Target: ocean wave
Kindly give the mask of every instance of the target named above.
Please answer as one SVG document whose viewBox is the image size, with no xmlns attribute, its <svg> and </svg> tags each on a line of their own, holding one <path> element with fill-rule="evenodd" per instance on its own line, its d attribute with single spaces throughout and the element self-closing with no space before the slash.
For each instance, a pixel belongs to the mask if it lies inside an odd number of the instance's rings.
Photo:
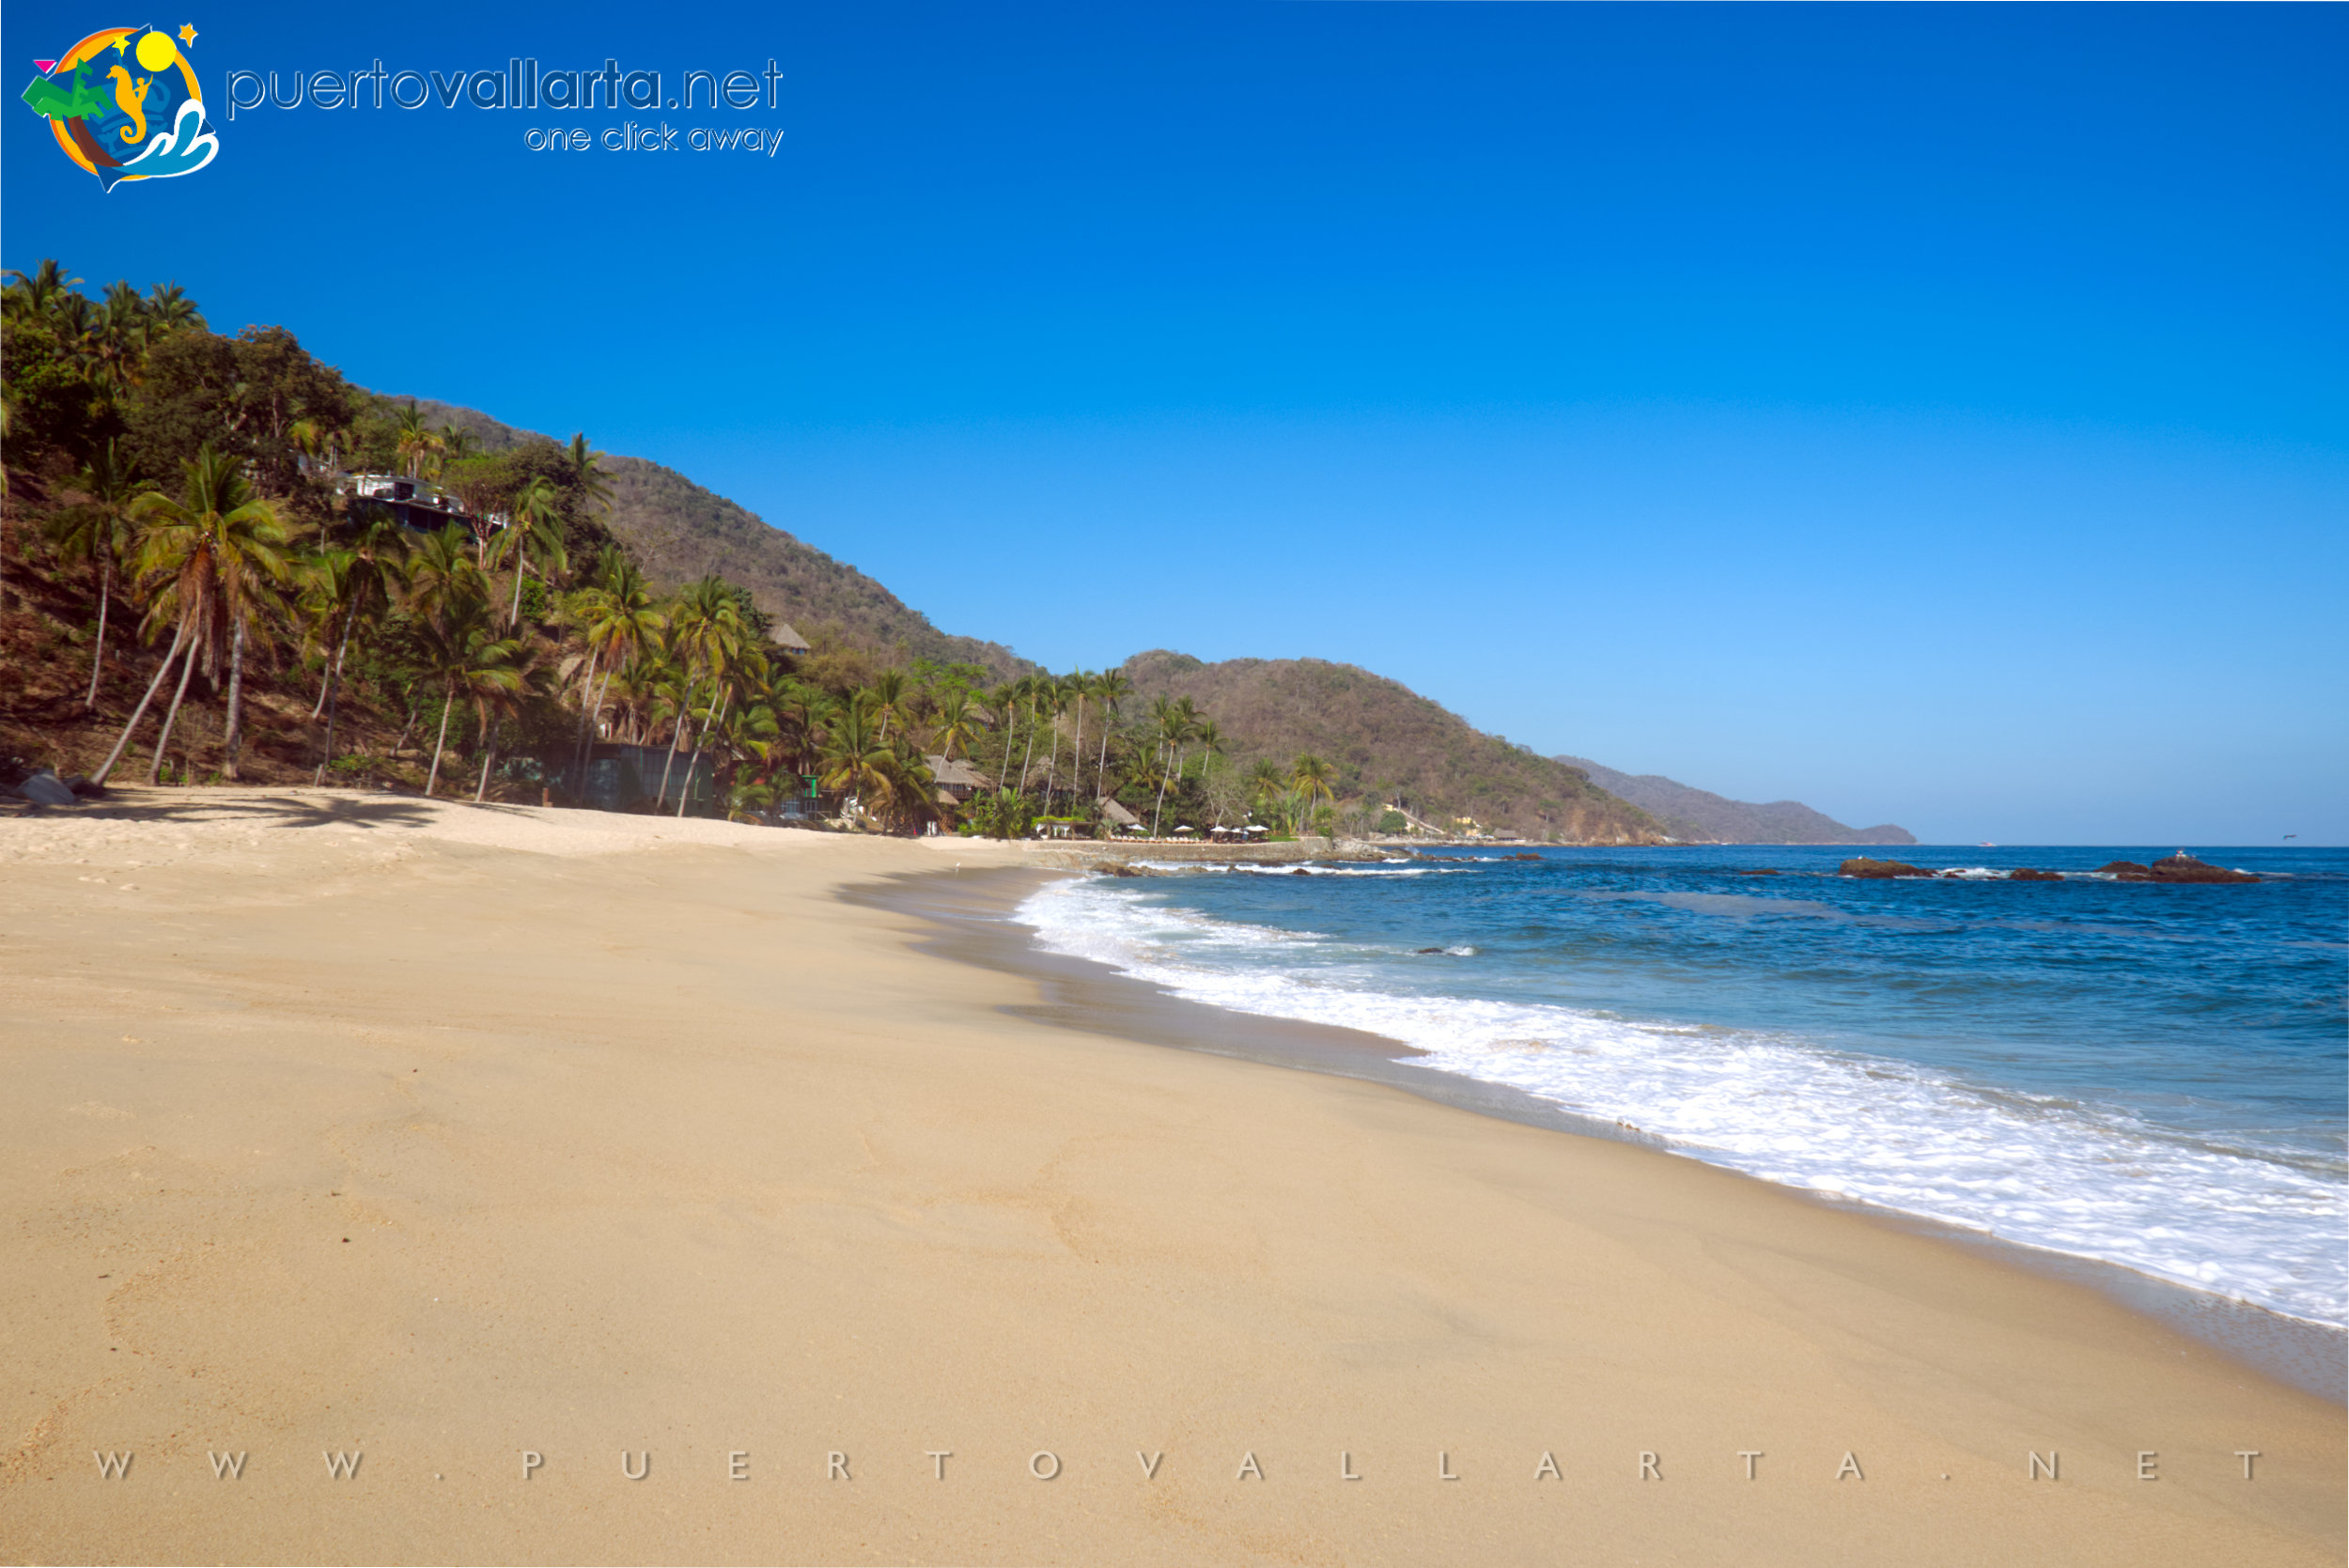
<svg viewBox="0 0 2349 1568">
<path fill-rule="evenodd" d="M 1234 923 L 1168 907 L 1106 881 L 1061 882 L 1029 898 L 1019 912 L 1048 950 L 1102 961 L 1195 1001 L 1236 1010 L 1336 1025 L 1400 1040 L 1427 1054 L 1417 1064 L 1521 1090 L 1582 1116 L 1628 1125 L 1674 1151 L 1780 1183 L 1980 1231 L 2018 1244 L 2106 1261 L 2322 1323 L 2349 1320 L 2349 1267 L 2340 1244 L 2349 1212 L 2340 1161 L 2302 1151 L 2175 1132 L 2113 1108 L 1989 1086 L 1906 1063 L 1832 1049 L 1783 1034 L 1643 1023 L 1564 1007 L 1393 990 L 1395 955 L 1333 949 L 1321 955 L 1345 961 L 1302 970 L 1281 953 L 1326 938 Z"/>
</svg>

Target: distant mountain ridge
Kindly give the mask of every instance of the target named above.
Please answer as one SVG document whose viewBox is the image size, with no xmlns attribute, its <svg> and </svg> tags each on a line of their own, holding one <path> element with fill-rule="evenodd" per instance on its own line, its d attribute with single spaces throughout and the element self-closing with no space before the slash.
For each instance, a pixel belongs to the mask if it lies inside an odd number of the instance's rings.
<svg viewBox="0 0 2349 1568">
<path fill-rule="evenodd" d="M 885 652 L 980 664 L 998 681 L 1034 668 L 1000 644 L 943 632 L 878 582 L 669 468 L 636 457 L 606 456 L 603 466 L 614 488 L 610 532 L 630 549 L 649 578 L 670 588 L 714 572 L 748 589 L 759 608 L 818 642 L 827 635 Z M 434 428 L 451 424 L 475 437 L 485 451 L 503 451 L 536 437 L 474 410 L 417 396 L 418 411 Z"/>
<path fill-rule="evenodd" d="M 1788 800 L 1764 804 L 1737 801 L 1657 775 L 1629 775 L 1581 758 L 1561 755 L 1552 760 L 1582 772 L 1597 786 L 1646 811 L 1676 839 L 1747 844 L 1913 845 L 1919 841 L 1905 829 L 1890 824 L 1854 830 L 1799 802 Z"/>
<path fill-rule="evenodd" d="M 1399 683 L 1357 667 L 1317 660 L 1234 660 L 1212 664 L 1169 650 L 1152 650 L 1128 659 L 1122 671 L 1135 686 L 1127 710 L 1159 697 L 1189 697 L 1221 728 L 1227 753 L 1243 766 L 1256 757 L 1271 758 L 1285 770 L 1299 753 L 1319 755 L 1335 766 L 1337 796 L 1380 805 L 1400 796 L 1415 813 L 1447 826 L 1450 816 L 1470 815 L 1488 829 L 1587 843 L 1657 843 L 1665 835 L 1655 818 L 1552 760 L 1488 734 Z"/>
</svg>

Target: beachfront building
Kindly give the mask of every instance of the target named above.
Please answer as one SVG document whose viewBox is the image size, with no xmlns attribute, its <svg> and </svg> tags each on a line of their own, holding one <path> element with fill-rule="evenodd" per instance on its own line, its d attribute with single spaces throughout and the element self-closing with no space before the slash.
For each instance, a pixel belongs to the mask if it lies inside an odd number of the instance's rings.
<svg viewBox="0 0 2349 1568">
<path fill-rule="evenodd" d="M 995 787 L 991 781 L 965 761 L 954 760 L 939 754 L 928 754 L 924 760 L 937 786 L 937 797 L 940 804 L 957 806 L 966 803 L 979 789 Z"/>
<path fill-rule="evenodd" d="M 1102 822 L 1114 831 L 1130 831 L 1140 829 L 1142 824 L 1138 816 L 1115 800 L 1102 795 L 1097 801 Z"/>
</svg>

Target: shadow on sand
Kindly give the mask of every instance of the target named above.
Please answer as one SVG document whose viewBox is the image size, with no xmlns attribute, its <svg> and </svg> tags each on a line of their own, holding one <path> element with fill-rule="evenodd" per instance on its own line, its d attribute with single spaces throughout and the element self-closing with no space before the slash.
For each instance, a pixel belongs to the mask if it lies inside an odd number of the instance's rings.
<svg viewBox="0 0 2349 1568">
<path fill-rule="evenodd" d="M 70 806 L 34 807 L 30 802 L 0 796 L 0 803 L 17 808 L 12 815 L 20 818 L 39 815 L 61 820 L 105 820 L 164 824 L 231 822 L 280 829 L 419 826 L 430 820 L 435 808 L 456 807 L 507 815 L 524 815 L 527 808 L 487 802 L 477 805 L 468 800 L 433 800 L 381 793 L 340 792 L 325 789 L 213 788 L 169 789 L 125 786 L 113 788 L 103 797 Z"/>
</svg>

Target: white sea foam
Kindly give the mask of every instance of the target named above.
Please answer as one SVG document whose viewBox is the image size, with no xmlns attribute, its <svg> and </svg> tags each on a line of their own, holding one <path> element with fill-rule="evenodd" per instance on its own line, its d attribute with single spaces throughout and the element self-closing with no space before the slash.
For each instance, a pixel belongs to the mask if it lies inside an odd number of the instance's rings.
<svg viewBox="0 0 2349 1568">
<path fill-rule="evenodd" d="M 2197 1139 L 2149 1125 L 2122 1110 L 1978 1084 L 1906 1063 L 1826 1049 L 1787 1035 L 1633 1022 L 1561 1007 L 1397 992 L 1382 986 L 1381 955 L 1293 973 L 1281 955 L 1329 938 L 1221 921 L 1155 904 L 1103 880 L 1057 883 L 1028 899 L 1019 911 L 1050 951 L 1103 961 L 1202 1003 L 1346 1027 L 1402 1040 L 1428 1054 L 1418 1064 L 1520 1089 L 1581 1115 L 1629 1125 L 1678 1152 L 1769 1179 L 1989 1233 L 2011 1242 L 2098 1259 L 2336 1326 L 2349 1319 L 2349 1265 L 2341 1243 L 2349 1213 L 2341 1174 L 2310 1157 Z"/>
</svg>

